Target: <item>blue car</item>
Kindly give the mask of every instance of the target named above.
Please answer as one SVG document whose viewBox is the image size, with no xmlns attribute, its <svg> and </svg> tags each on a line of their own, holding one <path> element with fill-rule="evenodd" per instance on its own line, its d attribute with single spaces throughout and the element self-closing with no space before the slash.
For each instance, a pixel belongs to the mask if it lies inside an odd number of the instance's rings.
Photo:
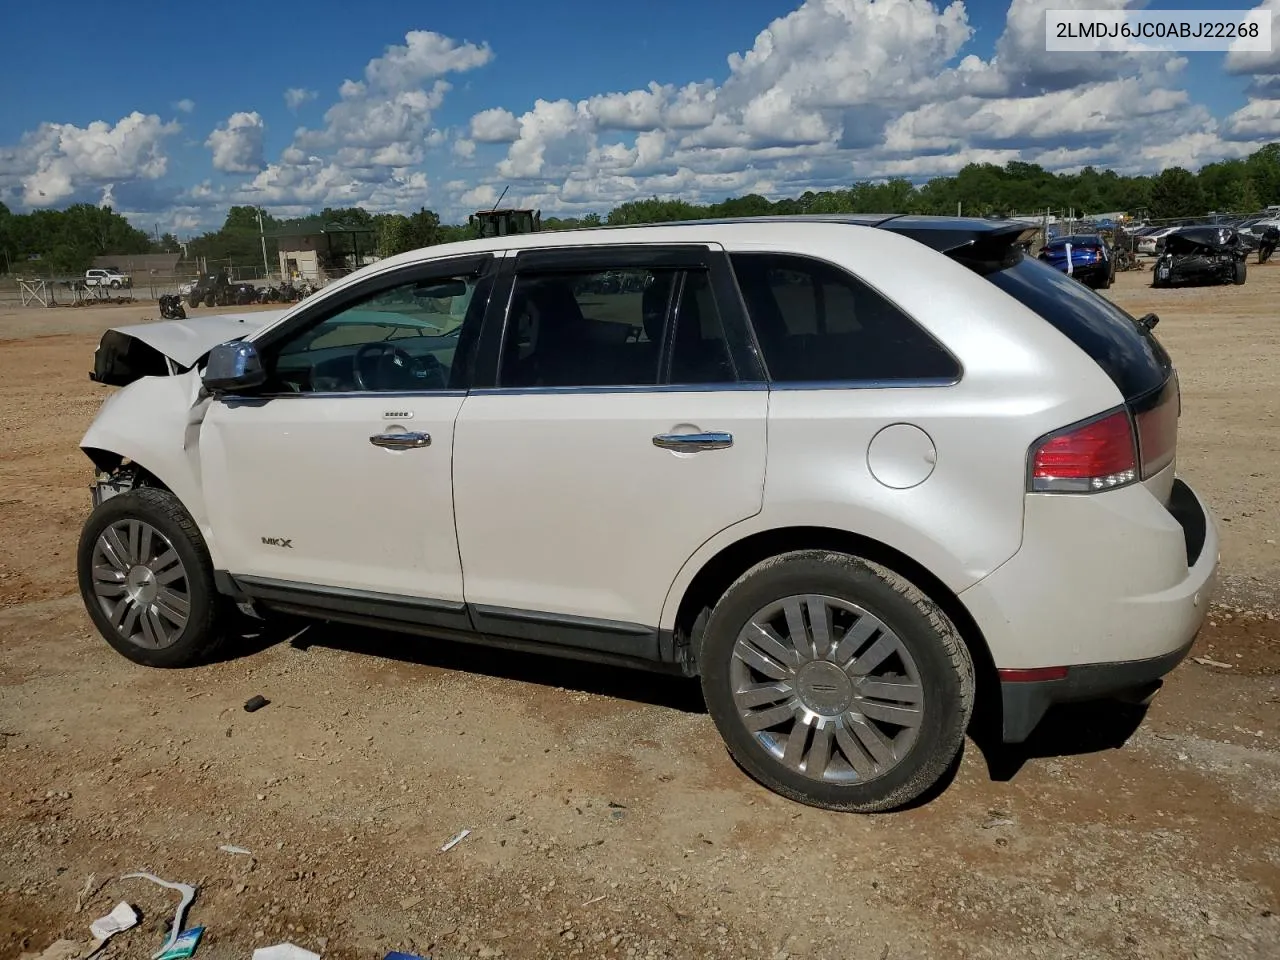
<svg viewBox="0 0 1280 960">
<path fill-rule="evenodd" d="M 1095 235 L 1072 235 L 1051 239 L 1039 254 L 1039 258 L 1059 270 L 1096 289 L 1110 288 L 1115 272 L 1114 260 L 1103 238 Z"/>
</svg>

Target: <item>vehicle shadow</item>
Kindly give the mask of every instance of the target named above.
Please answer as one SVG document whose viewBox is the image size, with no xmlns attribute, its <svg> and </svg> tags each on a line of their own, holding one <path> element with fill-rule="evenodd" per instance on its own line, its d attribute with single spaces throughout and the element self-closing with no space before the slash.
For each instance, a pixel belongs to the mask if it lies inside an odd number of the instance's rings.
<svg viewBox="0 0 1280 960">
<path fill-rule="evenodd" d="M 436 640 L 406 634 L 338 624 L 286 620 L 257 622 L 246 617 L 235 640 L 224 650 L 223 659 L 231 660 L 253 655 L 285 641 L 300 650 L 318 647 L 463 673 L 470 673 L 633 701 L 693 713 L 706 713 L 699 681 L 672 675 L 461 642 Z"/>
<path fill-rule="evenodd" d="M 219 659 L 228 661 L 251 656 L 284 642 L 302 651 L 317 647 L 399 662 L 592 694 L 704 715 L 706 708 L 697 679 L 461 642 L 441 641 L 361 627 L 286 618 L 258 621 L 245 616 L 237 626 L 235 639 L 224 648 Z M 991 781 L 1010 782 L 1028 761 L 1103 752 L 1122 748 L 1142 724 L 1149 707 L 1117 700 L 1061 704 L 1050 709 L 1030 737 L 1022 744 L 1004 744 L 1001 737 L 998 698 L 982 689 L 968 733 L 986 765 Z M 938 782 L 904 809 L 924 806 L 943 793 L 956 776 L 964 753 L 963 749 Z"/>
<path fill-rule="evenodd" d="M 1056 705 L 1049 710 L 1028 739 L 1019 745 L 1002 743 L 998 727 L 988 722 L 977 725 L 970 731 L 987 765 L 990 778 L 997 782 L 1010 782 L 1029 760 L 1092 754 L 1123 748 L 1142 723 L 1148 710 L 1148 706 L 1116 700 L 1102 700 Z"/>
</svg>

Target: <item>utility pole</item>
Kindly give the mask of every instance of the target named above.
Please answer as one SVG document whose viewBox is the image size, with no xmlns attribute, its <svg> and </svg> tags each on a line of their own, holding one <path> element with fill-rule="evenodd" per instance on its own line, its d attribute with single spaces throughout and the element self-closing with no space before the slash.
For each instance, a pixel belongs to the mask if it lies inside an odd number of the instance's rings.
<svg viewBox="0 0 1280 960">
<path fill-rule="evenodd" d="M 271 273 L 268 262 L 261 208 L 259 204 L 257 208 L 258 222 L 260 234 L 260 238 L 264 269 L 264 279 L 270 280 Z"/>
</svg>

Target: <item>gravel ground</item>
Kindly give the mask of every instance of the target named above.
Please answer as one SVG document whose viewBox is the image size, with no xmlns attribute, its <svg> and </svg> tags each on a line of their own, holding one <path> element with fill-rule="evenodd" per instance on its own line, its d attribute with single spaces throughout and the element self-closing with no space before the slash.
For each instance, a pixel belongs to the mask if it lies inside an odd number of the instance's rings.
<svg viewBox="0 0 1280 960">
<path fill-rule="evenodd" d="M 1153 292 L 1144 274 L 1122 274 L 1112 295 L 1136 313 L 1159 312 L 1159 333 L 1180 366 L 1184 397 L 1179 467 L 1221 517 L 1224 568 L 1221 598 L 1193 653 L 1146 713 L 1111 704 L 1060 710 L 1017 752 L 970 742 L 952 783 L 916 808 L 881 816 L 834 815 L 789 803 L 755 785 L 728 758 L 691 682 L 334 626 L 314 626 L 295 636 L 244 636 L 222 662 L 190 671 L 154 671 L 128 664 L 95 635 L 75 594 L 72 551 L 88 505 L 89 465 L 75 445 L 106 391 L 85 378 L 104 327 L 156 315 L 150 306 L 0 312 L 0 959 L 42 951 L 61 936 L 88 943 L 88 923 L 126 899 L 143 914 L 140 926 L 111 940 L 100 958 L 148 958 L 162 944 L 177 895 L 120 875 L 140 869 L 200 887 L 187 924 L 207 927 L 198 958 L 247 957 L 253 947 L 287 940 L 334 958 L 378 957 L 393 948 L 435 957 L 768 958 L 1269 958 L 1280 953 L 1280 512 L 1268 487 L 1280 459 L 1280 335 L 1273 321 L 1280 269 L 1252 266 L 1246 287 Z M 272 702 L 253 714 L 241 708 L 256 693 Z M 439 848 L 464 828 L 472 832 L 447 853 Z"/>
</svg>

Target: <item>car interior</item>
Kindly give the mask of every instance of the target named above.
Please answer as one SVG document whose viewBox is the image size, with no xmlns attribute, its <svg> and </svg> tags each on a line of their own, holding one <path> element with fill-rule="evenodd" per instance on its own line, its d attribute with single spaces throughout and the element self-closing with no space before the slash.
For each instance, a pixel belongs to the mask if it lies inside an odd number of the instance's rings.
<svg viewBox="0 0 1280 960">
<path fill-rule="evenodd" d="M 703 271 L 682 272 L 645 270 L 644 287 L 636 305 L 634 293 L 595 295 L 587 277 L 567 273 L 524 275 L 517 280 L 504 347 L 499 386 L 515 388 L 632 385 L 652 385 L 661 382 L 659 363 L 669 302 L 675 289 L 682 291 L 675 327 L 670 383 L 726 382 L 735 378 L 706 275 Z M 622 306 L 622 318 L 589 316 L 586 309 Z M 609 303 L 630 296 L 631 303 Z"/>
</svg>

